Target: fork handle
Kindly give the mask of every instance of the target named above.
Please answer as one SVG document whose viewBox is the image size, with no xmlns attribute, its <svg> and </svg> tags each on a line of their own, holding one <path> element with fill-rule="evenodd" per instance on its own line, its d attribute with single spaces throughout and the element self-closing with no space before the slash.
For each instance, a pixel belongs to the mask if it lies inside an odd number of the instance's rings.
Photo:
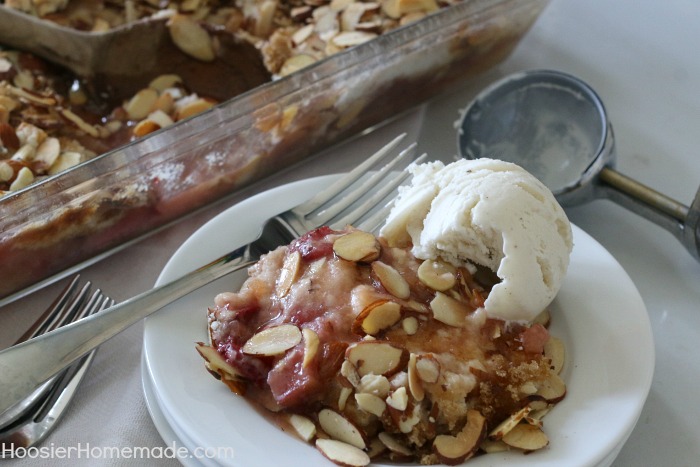
<svg viewBox="0 0 700 467">
<path fill-rule="evenodd" d="M 164 285 L 152 289 L 103 311 L 19 344 L 0 352 L 0 413 L 15 404 L 45 381 L 79 358 L 130 326 L 181 297 L 223 276 L 251 266 L 256 260 L 249 245 L 240 248 L 190 273 Z"/>
</svg>

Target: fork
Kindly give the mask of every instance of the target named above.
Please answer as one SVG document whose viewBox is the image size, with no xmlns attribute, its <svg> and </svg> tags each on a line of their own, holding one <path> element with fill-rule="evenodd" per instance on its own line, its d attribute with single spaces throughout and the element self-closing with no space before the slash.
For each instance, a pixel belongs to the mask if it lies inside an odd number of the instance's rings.
<svg viewBox="0 0 700 467">
<path fill-rule="evenodd" d="M 45 382 L 18 402 L 0 414 L 0 459 L 10 455 L 19 447 L 28 448 L 40 442 L 50 433 L 65 411 L 88 368 L 94 356 L 93 350 Z M 80 275 L 76 275 L 50 306 L 18 340 L 15 345 L 100 311 L 113 304 L 113 300 L 103 295 L 99 288 L 90 296 L 91 283 L 89 281 L 79 288 Z"/>
<path fill-rule="evenodd" d="M 326 225 L 336 228 L 352 225 L 372 232 L 386 217 L 391 206 L 391 201 L 382 204 L 407 177 L 404 165 L 414 157 L 416 143 L 409 145 L 379 170 L 374 168 L 395 150 L 406 134 L 397 137 L 329 187 L 307 201 L 266 221 L 258 238 L 249 244 L 241 247 L 204 266 L 168 283 L 144 292 L 109 309 L 0 352 L 0 412 L 5 410 L 54 374 L 83 355 L 133 324 L 187 294 L 223 276 L 248 267 L 253 264 L 264 254 L 315 228 Z M 418 162 L 426 156 L 422 155 L 413 162 Z"/>
</svg>

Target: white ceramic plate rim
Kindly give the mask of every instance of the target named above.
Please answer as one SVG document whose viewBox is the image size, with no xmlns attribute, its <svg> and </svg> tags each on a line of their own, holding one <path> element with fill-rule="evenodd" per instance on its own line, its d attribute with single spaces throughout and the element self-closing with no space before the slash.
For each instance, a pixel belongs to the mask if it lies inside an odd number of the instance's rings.
<svg viewBox="0 0 700 467">
<path fill-rule="evenodd" d="M 563 376 L 568 386 L 568 396 L 545 418 L 545 429 L 550 438 L 550 445 L 542 451 L 526 456 L 514 452 L 482 456 L 467 462 L 473 466 L 499 465 L 520 466 L 592 466 L 608 464 L 633 430 L 648 394 L 654 370 L 654 347 L 650 324 L 644 303 L 630 278 L 610 254 L 591 237 L 573 225 L 575 245 L 569 269 L 559 294 L 552 305 L 553 322 L 551 331 L 567 343 L 567 361 Z M 329 465 L 314 448 L 282 432 L 248 404 L 206 373 L 201 359 L 193 348 L 196 341 L 206 341 L 205 311 L 217 292 L 234 289 L 245 275 L 221 279 L 175 302 L 146 320 L 144 336 L 144 360 L 152 389 L 168 421 L 193 446 L 208 447 L 234 446 L 235 458 L 219 460 L 222 465 L 275 466 L 320 465 Z M 254 238 L 265 219 L 303 201 L 334 180 L 336 176 L 324 176 L 284 185 L 252 197 L 226 210 L 196 231 L 175 253 L 158 278 L 157 285 L 168 282 Z"/>
</svg>

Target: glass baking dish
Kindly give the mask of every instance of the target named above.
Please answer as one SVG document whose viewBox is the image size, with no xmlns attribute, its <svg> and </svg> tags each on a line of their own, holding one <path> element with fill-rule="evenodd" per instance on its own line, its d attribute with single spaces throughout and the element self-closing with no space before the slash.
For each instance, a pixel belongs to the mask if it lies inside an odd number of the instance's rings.
<svg viewBox="0 0 700 467">
<path fill-rule="evenodd" d="M 449 7 L 275 81 L 259 86 L 210 110 L 89 161 L 67 171 L 0 199 L 0 297 L 7 301 L 39 283 L 111 251 L 224 196 L 302 160 L 324 148 L 378 124 L 489 69 L 507 57 L 546 6 L 548 0 L 470 0 Z"/>
</svg>

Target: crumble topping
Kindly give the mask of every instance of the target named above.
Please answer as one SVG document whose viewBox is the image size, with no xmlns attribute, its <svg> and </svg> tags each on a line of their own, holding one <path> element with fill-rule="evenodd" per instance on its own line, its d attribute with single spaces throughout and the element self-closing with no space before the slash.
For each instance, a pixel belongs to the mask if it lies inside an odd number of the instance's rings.
<svg viewBox="0 0 700 467">
<path fill-rule="evenodd" d="M 201 97 L 187 89 L 179 76 L 174 74 L 161 75 L 153 79 L 147 88 L 137 92 L 134 96 L 113 108 L 89 98 L 82 81 L 29 54 L 0 48 L 0 197 L 70 168 L 135 139 L 141 137 L 208 109 L 217 103 L 213 99 Z"/>
</svg>

